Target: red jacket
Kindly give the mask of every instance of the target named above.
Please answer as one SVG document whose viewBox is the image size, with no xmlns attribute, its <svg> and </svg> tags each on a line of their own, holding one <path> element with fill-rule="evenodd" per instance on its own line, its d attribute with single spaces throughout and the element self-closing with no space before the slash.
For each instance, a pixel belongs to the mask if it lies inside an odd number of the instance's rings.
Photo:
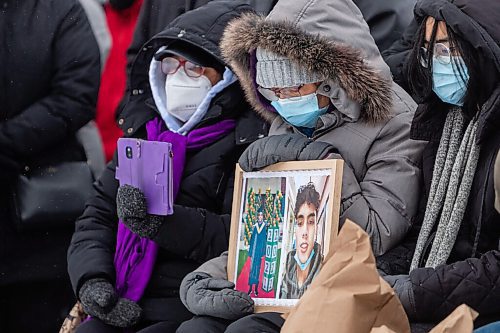
<svg viewBox="0 0 500 333">
<path fill-rule="evenodd" d="M 119 104 L 125 91 L 126 83 L 126 52 L 131 42 L 137 19 L 143 0 L 136 0 L 132 6 L 123 10 L 118 10 L 107 4 L 105 9 L 108 27 L 112 38 L 112 46 L 102 74 L 97 106 L 96 122 L 100 132 L 104 146 L 107 162 L 111 159 L 115 149 L 117 139 L 122 136 L 122 132 L 115 122 L 115 111 Z"/>
</svg>

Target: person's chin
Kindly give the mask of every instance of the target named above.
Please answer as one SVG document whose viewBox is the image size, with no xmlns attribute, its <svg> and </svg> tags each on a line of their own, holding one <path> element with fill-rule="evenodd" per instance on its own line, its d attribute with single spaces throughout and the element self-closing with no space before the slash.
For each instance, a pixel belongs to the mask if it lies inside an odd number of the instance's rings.
<svg viewBox="0 0 500 333">
<path fill-rule="evenodd" d="M 307 243 L 300 244 L 298 256 L 300 261 L 303 263 L 305 263 L 310 255 L 309 246 Z"/>
</svg>

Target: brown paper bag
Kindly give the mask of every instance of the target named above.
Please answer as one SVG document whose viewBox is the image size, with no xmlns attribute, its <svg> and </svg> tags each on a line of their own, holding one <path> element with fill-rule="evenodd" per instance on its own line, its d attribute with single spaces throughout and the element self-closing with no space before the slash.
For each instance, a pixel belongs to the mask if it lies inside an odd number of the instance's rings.
<svg viewBox="0 0 500 333">
<path fill-rule="evenodd" d="M 394 292 L 390 287 L 378 274 L 368 235 L 358 226 L 350 221 L 346 221 L 334 243 L 327 257 L 321 270 L 299 302 L 289 313 L 284 315 L 286 320 L 281 332 L 289 333 L 296 332 L 331 332 L 342 333 L 385 332 L 410 333 L 408 320 L 403 308 Z"/>
<path fill-rule="evenodd" d="M 473 323 L 474 319 L 478 316 L 478 313 L 463 303 L 462 305 L 458 307 L 447 317 L 439 324 L 428 333 L 471 333 L 473 330 Z"/>
</svg>

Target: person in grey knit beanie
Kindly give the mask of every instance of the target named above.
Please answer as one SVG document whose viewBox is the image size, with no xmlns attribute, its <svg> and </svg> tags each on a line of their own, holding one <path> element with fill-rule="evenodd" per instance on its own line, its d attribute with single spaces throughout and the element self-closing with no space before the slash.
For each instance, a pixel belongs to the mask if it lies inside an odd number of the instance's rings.
<svg viewBox="0 0 500 333">
<path fill-rule="evenodd" d="M 257 47 L 256 52 L 256 57 L 257 61 L 256 66 L 256 82 L 260 87 L 267 88 L 280 87 L 278 88 L 292 87 L 319 82 L 320 82 L 324 79 L 321 75 L 302 66 L 287 57 L 280 55 L 269 50 Z"/>
<path fill-rule="evenodd" d="M 375 255 L 381 255 L 396 245 L 405 237 L 418 206 L 420 175 L 419 164 L 423 143 L 409 140 L 410 124 L 416 105 L 404 91 L 392 82 L 390 71 L 380 55 L 362 15 L 351 0 L 300 0 L 286 1 L 280 0 L 269 16 L 248 15 L 232 22 L 225 31 L 221 44 L 222 53 L 237 75 L 252 109 L 270 123 L 269 135 L 251 144 L 243 153 L 238 162 L 244 172 L 256 171 L 276 163 L 290 161 L 319 160 L 330 158 L 344 160 L 340 204 L 340 225 L 347 219 L 354 221 L 369 234 Z M 223 318 L 227 327 L 219 330 L 229 332 L 278 332 L 283 320 L 278 313 L 267 312 L 272 325 L 267 325 L 261 316 L 253 313 L 254 300 L 248 298 L 249 286 L 238 284 L 237 290 L 233 289 L 236 278 L 229 282 L 226 270 L 227 258 L 222 255 L 187 275 L 181 284 L 180 293 L 182 302 L 196 317 L 182 324 L 178 332 L 209 331 L 208 327 L 220 326 Z M 309 265 L 299 258 L 301 268 Z"/>
</svg>

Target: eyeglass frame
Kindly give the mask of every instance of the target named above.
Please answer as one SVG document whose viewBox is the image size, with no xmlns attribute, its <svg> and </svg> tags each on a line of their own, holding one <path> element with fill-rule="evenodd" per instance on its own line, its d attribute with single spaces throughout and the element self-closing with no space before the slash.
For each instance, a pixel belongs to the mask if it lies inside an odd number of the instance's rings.
<svg viewBox="0 0 500 333">
<path fill-rule="evenodd" d="M 167 56 L 161 60 L 161 71 L 166 75 L 170 75 L 174 74 L 178 71 L 180 67 L 182 67 L 187 76 L 193 78 L 198 78 L 202 76 L 205 73 L 206 67 L 196 64 L 186 59 L 182 60 L 175 57 L 169 56 Z M 170 72 L 167 73 L 164 69 L 164 61 L 167 59 L 172 59 L 177 60 L 178 64 L 174 71 Z M 196 73 L 196 75 L 190 75 L 190 71 L 186 70 L 186 64 L 191 64 L 196 67 L 198 67 L 202 70 L 200 74 Z"/>
<path fill-rule="evenodd" d="M 433 56 L 440 64 L 447 65 L 451 63 L 451 59 L 452 55 L 456 48 L 447 46 L 443 43 L 436 43 L 433 48 Z M 429 52 L 428 48 L 424 47 L 420 47 L 419 52 L 420 63 L 424 68 L 428 68 L 429 58 Z M 445 50 L 447 51 L 447 56 L 441 53 Z"/>
<path fill-rule="evenodd" d="M 276 88 L 265 88 L 257 85 L 257 91 L 265 98 L 270 101 L 276 101 L 281 98 L 277 95 L 279 94 L 285 97 L 280 99 L 295 100 L 293 99 L 300 99 L 303 95 L 300 90 L 305 84 L 300 85 L 292 87 Z M 317 89 L 321 83 L 316 85 L 316 89 L 313 93 L 317 92 Z"/>
</svg>

